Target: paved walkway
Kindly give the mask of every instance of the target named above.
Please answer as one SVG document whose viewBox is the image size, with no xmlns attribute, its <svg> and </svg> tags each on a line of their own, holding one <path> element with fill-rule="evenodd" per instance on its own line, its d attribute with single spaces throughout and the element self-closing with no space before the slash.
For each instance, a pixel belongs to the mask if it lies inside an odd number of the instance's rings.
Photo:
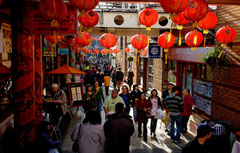
<svg viewBox="0 0 240 153">
<path fill-rule="evenodd" d="M 181 135 L 181 137 L 182 143 L 178 144 L 176 144 L 172 143 L 170 137 L 165 133 L 164 128 L 165 130 L 165 126 L 159 119 L 156 132 L 156 138 L 151 138 L 149 134 L 150 132 L 150 120 L 149 118 L 148 127 L 148 142 L 146 143 L 144 142 L 142 136 L 141 138 L 137 137 L 137 126 L 135 123 L 135 132 L 131 139 L 130 153 L 181 153 L 181 147 L 185 144 L 190 141 L 194 138 L 193 134 L 189 133 L 188 133 Z M 74 116 L 70 123 L 64 140 L 62 145 L 62 149 L 64 153 L 72 153 L 71 148 L 73 143 L 71 140 L 71 135 L 77 123 L 82 121 L 85 115 L 80 108 L 79 110 L 75 109 L 74 109 L 73 112 Z M 103 110 L 102 109 L 103 125 L 104 123 L 104 119 L 105 119 Z M 132 111 L 131 109 L 130 115 L 132 116 Z"/>
</svg>

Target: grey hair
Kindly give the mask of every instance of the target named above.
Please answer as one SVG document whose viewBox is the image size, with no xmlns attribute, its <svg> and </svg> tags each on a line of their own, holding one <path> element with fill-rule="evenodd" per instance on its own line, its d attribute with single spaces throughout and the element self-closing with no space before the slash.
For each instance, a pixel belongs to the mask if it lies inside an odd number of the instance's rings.
<svg viewBox="0 0 240 153">
<path fill-rule="evenodd" d="M 58 84 L 52 84 L 52 86 L 50 87 L 58 88 Z"/>
</svg>

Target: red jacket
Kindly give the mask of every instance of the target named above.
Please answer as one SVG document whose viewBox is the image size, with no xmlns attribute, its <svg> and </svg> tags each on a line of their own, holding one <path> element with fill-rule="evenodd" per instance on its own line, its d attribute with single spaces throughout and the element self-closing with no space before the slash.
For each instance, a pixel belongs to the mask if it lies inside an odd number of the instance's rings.
<svg viewBox="0 0 240 153">
<path fill-rule="evenodd" d="M 182 112 L 182 116 L 190 116 L 192 114 L 193 100 L 192 96 L 191 95 L 187 95 L 189 96 L 185 96 L 183 99 L 184 107 L 184 112 Z"/>
<path fill-rule="evenodd" d="M 145 113 L 144 108 L 150 109 L 151 111 L 151 105 L 147 99 L 146 99 L 142 102 L 141 102 L 138 100 L 135 101 L 135 103 L 137 111 L 137 116 L 136 121 L 140 123 L 147 123 L 148 119 L 146 116 L 146 111 Z"/>
</svg>

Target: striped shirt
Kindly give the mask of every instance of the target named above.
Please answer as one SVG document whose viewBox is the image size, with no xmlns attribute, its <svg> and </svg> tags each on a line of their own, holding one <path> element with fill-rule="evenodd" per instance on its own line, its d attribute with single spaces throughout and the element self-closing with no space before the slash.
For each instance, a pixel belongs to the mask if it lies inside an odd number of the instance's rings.
<svg viewBox="0 0 240 153">
<path fill-rule="evenodd" d="M 167 96 L 166 99 L 166 106 L 168 109 L 169 115 L 174 115 L 172 116 L 180 115 L 184 110 L 184 105 L 182 100 L 179 96 L 174 94 L 171 94 Z"/>
</svg>

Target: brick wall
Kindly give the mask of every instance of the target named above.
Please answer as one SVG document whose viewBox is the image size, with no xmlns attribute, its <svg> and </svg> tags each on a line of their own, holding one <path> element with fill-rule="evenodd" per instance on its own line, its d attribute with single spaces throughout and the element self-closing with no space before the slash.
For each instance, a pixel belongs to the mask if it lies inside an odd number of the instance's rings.
<svg viewBox="0 0 240 153">
<path fill-rule="evenodd" d="M 232 122 L 233 126 L 232 125 L 233 130 L 239 130 L 240 128 L 240 76 L 240 67 L 238 66 L 230 66 L 232 67 L 227 67 L 215 68 L 213 71 L 213 93 L 212 100 L 213 98 L 212 105 L 212 111 L 211 116 L 213 119 L 222 120 L 226 120 Z"/>
<path fill-rule="evenodd" d="M 163 75 L 162 67 L 163 67 L 162 63 L 162 59 L 154 59 L 153 66 L 153 75 L 154 73 L 153 78 L 153 87 L 157 89 L 158 91 L 162 92 L 162 73 Z"/>
<path fill-rule="evenodd" d="M 240 8 L 237 6 L 220 6 L 217 10 L 218 23 L 216 27 L 216 30 L 228 24 L 229 25 L 236 30 L 237 34 L 236 38 L 233 43 L 228 45 L 229 47 L 229 56 L 233 65 L 226 67 L 216 68 L 212 69 L 208 68 L 208 73 L 211 74 L 211 72 L 213 76 L 207 79 L 213 81 L 213 94 L 212 98 L 211 117 L 217 120 L 226 120 L 232 122 L 232 130 L 239 130 L 240 128 L 240 71 L 240 27 Z"/>
</svg>

